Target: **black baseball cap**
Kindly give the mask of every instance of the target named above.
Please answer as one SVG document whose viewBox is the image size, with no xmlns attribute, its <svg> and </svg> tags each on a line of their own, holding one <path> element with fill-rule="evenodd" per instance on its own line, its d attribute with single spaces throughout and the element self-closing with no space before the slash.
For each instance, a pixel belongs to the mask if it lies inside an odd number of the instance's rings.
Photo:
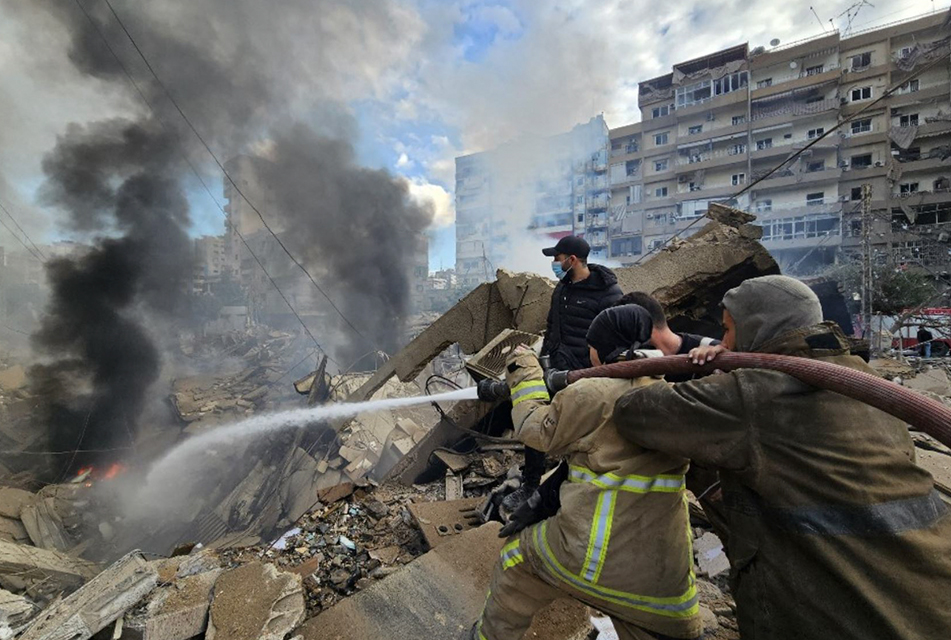
<svg viewBox="0 0 951 640">
<path fill-rule="evenodd" d="M 570 235 L 561 238 L 554 247 L 546 248 L 542 251 L 545 256 L 553 257 L 559 254 L 574 255 L 582 260 L 586 260 L 590 252 L 590 246 L 583 238 Z"/>
</svg>

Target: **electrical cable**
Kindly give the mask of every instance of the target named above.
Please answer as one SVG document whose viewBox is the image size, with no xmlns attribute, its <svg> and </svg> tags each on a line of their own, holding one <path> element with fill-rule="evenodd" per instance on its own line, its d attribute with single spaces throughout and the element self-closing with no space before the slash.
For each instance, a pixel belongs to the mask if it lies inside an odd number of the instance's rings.
<svg viewBox="0 0 951 640">
<path fill-rule="evenodd" d="M 483 433 L 460 425 L 453 420 L 442 408 L 437 402 L 431 402 L 432 405 L 443 420 L 453 428 L 474 437 L 501 444 L 523 444 L 519 440 L 488 435 Z M 453 381 L 439 374 L 433 374 L 429 376 L 424 384 L 425 391 L 427 395 L 432 395 L 430 388 L 432 381 L 436 380 L 440 380 L 452 387 L 456 389 L 462 389 L 462 387 Z"/>
<path fill-rule="evenodd" d="M 240 189 L 211 148 L 195 127 L 166 87 L 111 4 L 110 0 L 102 0 L 106 5 L 159 86 L 182 118 L 217 165 L 233 188 L 256 214 L 265 228 L 295 265 L 301 270 L 314 286 L 324 297 L 335 311 L 356 334 L 368 343 L 380 348 L 380 345 L 366 336 L 346 317 L 333 300 L 324 290 L 305 267 L 288 249 L 283 242 L 273 230 L 261 212 Z"/>
<path fill-rule="evenodd" d="M 41 262 L 45 262 L 40 256 L 35 253 L 33 249 L 29 246 L 12 230 L 2 218 L 0 218 L 0 224 L 30 253 L 33 257 Z"/>
<path fill-rule="evenodd" d="M 41 262 L 47 259 L 45 255 L 18 222 L 6 207 L 0 201 L 0 208 L 10 219 L 22 234 L 30 243 L 41 258 Z"/>
<path fill-rule="evenodd" d="M 103 42 L 133 87 L 152 114 L 158 124 L 167 133 L 171 133 L 168 128 L 118 55 L 99 26 L 79 0 L 74 0 L 77 5 Z M 329 356 L 313 335 L 287 297 L 267 270 L 257 255 L 251 248 L 244 236 L 233 225 L 231 229 L 236 234 L 254 260 L 301 326 L 304 331 L 322 353 L 326 354 L 330 360 L 339 367 L 339 363 Z M 197 169 L 185 153 L 184 149 L 179 148 L 180 155 L 226 220 L 228 216 L 223 207 L 218 201 Z"/>
</svg>

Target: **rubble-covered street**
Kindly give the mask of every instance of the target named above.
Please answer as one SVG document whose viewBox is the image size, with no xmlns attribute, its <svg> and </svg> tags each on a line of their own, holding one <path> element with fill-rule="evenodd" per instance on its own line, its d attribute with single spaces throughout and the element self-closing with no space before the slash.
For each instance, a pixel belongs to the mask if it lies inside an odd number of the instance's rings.
<svg viewBox="0 0 951 640">
<path fill-rule="evenodd" d="M 6 361 L 0 373 L 1 434 L 6 450 L 0 508 L 0 638 L 52 639 L 114 638 L 160 640 L 408 637 L 459 638 L 480 612 L 492 567 L 504 541 L 496 536 L 500 524 L 479 518 L 491 493 L 519 471 L 523 447 L 508 438 L 505 416 L 486 403 L 466 401 L 438 409 L 428 405 L 361 414 L 352 419 L 301 425 L 287 433 L 203 453 L 199 470 L 188 478 L 193 491 L 156 519 L 134 520 L 120 505 L 142 479 L 135 457 L 116 457 L 112 466 L 86 469 L 59 482 L 38 486 L 42 470 L 9 452 L 29 449 L 30 398 L 21 364 Z M 478 287 L 372 373 L 330 375 L 295 333 L 260 329 L 181 340 L 181 351 L 194 374 L 172 378 L 166 404 L 177 430 L 143 429 L 135 447 L 138 458 L 241 418 L 287 408 L 366 399 L 415 396 L 472 384 L 464 366 L 484 371 L 499 366 L 498 345 L 542 332 L 552 285 L 538 276 L 500 271 L 497 281 Z M 666 251 L 645 266 L 619 270 L 619 279 L 627 289 L 648 288 L 676 313 L 673 321 L 688 326 L 705 323 L 720 293 L 742 279 L 777 269 L 749 226 L 728 218 Z M 739 639 L 725 550 L 703 510 L 690 493 L 691 529 L 705 638 Z M 591 638 L 606 620 L 576 602 L 559 601 L 536 619 L 530 638 Z M 949 368 L 882 357 L 871 363 L 883 377 L 951 402 Z M 951 501 L 951 451 L 927 435 L 914 432 L 919 462 L 934 474 L 938 490 Z"/>
</svg>

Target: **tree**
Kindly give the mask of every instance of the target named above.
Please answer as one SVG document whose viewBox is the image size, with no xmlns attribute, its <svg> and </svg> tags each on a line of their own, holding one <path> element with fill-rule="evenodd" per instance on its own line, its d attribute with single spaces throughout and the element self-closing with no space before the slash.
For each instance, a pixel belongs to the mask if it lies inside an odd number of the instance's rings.
<svg viewBox="0 0 951 640">
<path fill-rule="evenodd" d="M 913 309 L 930 304 L 944 285 L 929 274 L 902 266 L 890 265 L 873 266 L 873 283 L 872 294 L 873 312 L 888 316 L 899 316 L 904 310 Z M 845 264 L 831 270 L 824 275 L 839 282 L 845 294 L 852 313 L 860 313 L 862 288 L 861 264 Z"/>
</svg>

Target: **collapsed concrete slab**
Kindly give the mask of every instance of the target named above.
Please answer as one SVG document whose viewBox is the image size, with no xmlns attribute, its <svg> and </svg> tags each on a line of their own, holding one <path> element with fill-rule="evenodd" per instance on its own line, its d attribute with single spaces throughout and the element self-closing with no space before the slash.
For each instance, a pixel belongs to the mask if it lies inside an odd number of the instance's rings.
<svg viewBox="0 0 951 640">
<path fill-rule="evenodd" d="M 14 594 L 8 591 L 0 589 L 0 638 L 11 638 L 23 628 L 36 613 L 38 609 L 33 603 L 23 596 Z"/>
<path fill-rule="evenodd" d="M 762 234 L 761 228 L 746 223 L 749 214 L 712 204 L 714 221 L 686 240 L 673 243 L 642 264 L 615 270 L 620 287 L 624 292 L 643 291 L 652 295 L 664 305 L 674 329 L 707 325 L 716 329 L 721 313 L 718 305 L 727 291 L 749 278 L 780 273 L 779 267 L 764 247 L 758 241 Z M 740 217 L 731 217 L 735 213 Z"/>
<path fill-rule="evenodd" d="M 440 501 L 412 503 L 408 506 L 408 510 L 415 520 L 426 542 L 430 548 L 434 548 L 471 529 L 478 525 L 482 524 L 481 519 L 472 516 L 485 499 L 480 497 Z"/>
<path fill-rule="evenodd" d="M 301 575 L 278 571 L 274 565 L 255 562 L 232 569 L 222 574 L 216 581 L 205 640 L 281 640 L 304 620 L 305 605 Z"/>
<path fill-rule="evenodd" d="M 203 634 L 207 628 L 208 616 L 214 586 L 222 570 L 215 569 L 206 572 L 177 579 L 173 583 L 161 586 L 152 593 L 143 612 L 126 623 L 127 635 L 144 640 L 185 640 Z"/>
<path fill-rule="evenodd" d="M 75 592 L 44 610 L 21 636 L 21 640 L 86 640 L 126 613 L 151 591 L 157 583 L 157 572 L 145 559 L 139 551 L 129 553 Z"/>
<path fill-rule="evenodd" d="M 464 353 L 470 354 L 478 351 L 502 330 L 508 328 L 517 329 L 531 333 L 539 333 L 544 329 L 554 283 L 550 280 L 534 274 L 521 273 L 516 274 L 501 269 L 497 274 L 498 281 L 481 284 L 440 317 L 384 365 L 358 390 L 350 396 L 350 401 L 361 401 L 368 398 L 394 374 L 405 382 L 417 376 L 429 362 L 453 344 L 458 344 Z"/>
<path fill-rule="evenodd" d="M 306 622 L 295 632 L 305 640 L 349 640 L 353 638 L 421 638 L 428 640 L 459 640 L 482 612 L 491 574 L 505 540 L 498 538 L 499 523 L 491 523 L 457 536 L 413 561 L 397 572 Z M 532 628 L 525 636 L 557 640 L 575 637 L 589 628 L 585 607 L 574 601 L 564 600 L 555 603 L 537 616 Z"/>
<path fill-rule="evenodd" d="M 39 593 L 53 593 L 60 590 L 78 587 L 99 572 L 99 567 L 93 563 L 69 556 L 63 553 L 0 541 L 0 585 L 11 590 L 18 591 L 35 585 Z"/>
</svg>

